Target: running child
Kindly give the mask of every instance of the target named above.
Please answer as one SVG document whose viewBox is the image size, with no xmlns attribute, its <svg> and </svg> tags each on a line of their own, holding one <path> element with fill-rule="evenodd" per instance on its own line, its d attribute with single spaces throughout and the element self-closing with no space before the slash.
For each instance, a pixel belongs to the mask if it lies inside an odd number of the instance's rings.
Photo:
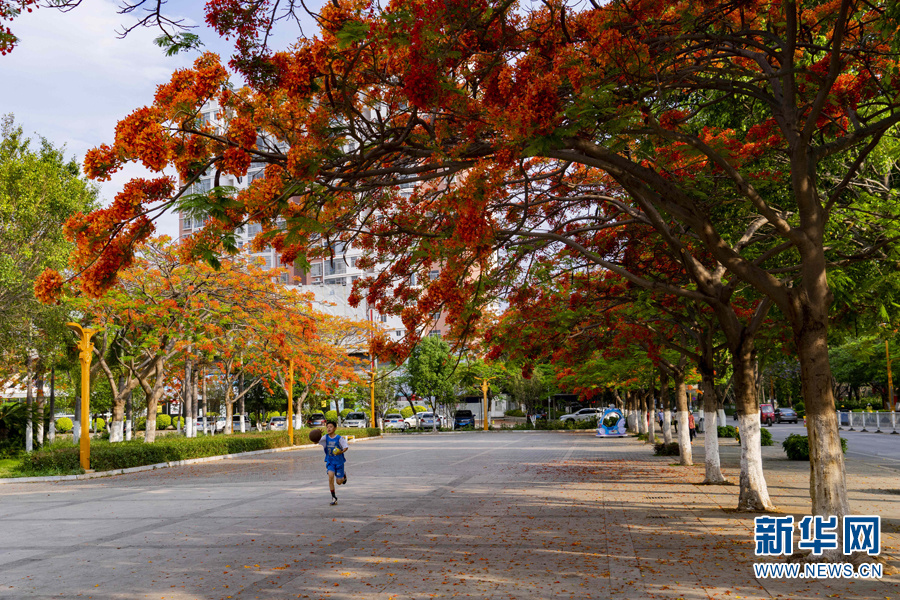
<svg viewBox="0 0 900 600">
<path fill-rule="evenodd" d="M 349 446 L 348 441 L 342 436 L 335 434 L 336 426 L 336 421 L 329 420 L 326 424 L 326 434 L 318 443 L 324 447 L 326 469 L 329 479 L 329 486 L 332 498 L 331 505 L 336 505 L 338 502 L 335 491 L 335 482 L 339 485 L 345 484 L 347 480 L 345 469 L 346 458 L 345 455 Z"/>
</svg>

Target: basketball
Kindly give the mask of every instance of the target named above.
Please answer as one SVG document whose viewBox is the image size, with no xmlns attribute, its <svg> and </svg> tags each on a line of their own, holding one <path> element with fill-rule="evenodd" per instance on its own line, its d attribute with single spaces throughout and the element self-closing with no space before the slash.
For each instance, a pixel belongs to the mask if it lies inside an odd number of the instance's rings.
<svg viewBox="0 0 900 600">
<path fill-rule="evenodd" d="M 321 440 L 322 436 L 322 431 L 319 429 L 312 429 L 309 434 L 309 438 L 312 443 L 317 443 Z"/>
</svg>

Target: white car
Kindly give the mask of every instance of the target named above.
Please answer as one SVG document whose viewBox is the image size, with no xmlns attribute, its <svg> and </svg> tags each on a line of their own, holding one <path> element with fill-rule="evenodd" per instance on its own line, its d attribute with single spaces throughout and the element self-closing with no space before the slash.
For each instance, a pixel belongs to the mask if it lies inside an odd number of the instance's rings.
<svg viewBox="0 0 900 600">
<path fill-rule="evenodd" d="M 564 415 L 560 417 L 561 421 L 584 421 L 601 418 L 602 413 L 602 409 L 592 408 L 583 408 L 574 413 Z"/>
<path fill-rule="evenodd" d="M 368 425 L 368 421 L 365 414 L 361 412 L 351 412 L 342 421 L 342 426 L 349 428 L 366 428 Z"/>
<path fill-rule="evenodd" d="M 410 425 L 399 413 L 392 413 L 384 415 L 383 420 L 385 429 L 399 429 L 402 431 L 409 429 Z"/>
</svg>

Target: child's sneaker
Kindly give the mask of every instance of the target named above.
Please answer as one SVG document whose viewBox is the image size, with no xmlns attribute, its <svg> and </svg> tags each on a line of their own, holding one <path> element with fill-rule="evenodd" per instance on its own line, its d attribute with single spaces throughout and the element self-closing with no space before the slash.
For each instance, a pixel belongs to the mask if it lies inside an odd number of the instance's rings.
<svg viewBox="0 0 900 600">
<path fill-rule="evenodd" d="M 333 498 L 330 504 L 331 506 L 339 504 L 337 498 Z"/>
</svg>

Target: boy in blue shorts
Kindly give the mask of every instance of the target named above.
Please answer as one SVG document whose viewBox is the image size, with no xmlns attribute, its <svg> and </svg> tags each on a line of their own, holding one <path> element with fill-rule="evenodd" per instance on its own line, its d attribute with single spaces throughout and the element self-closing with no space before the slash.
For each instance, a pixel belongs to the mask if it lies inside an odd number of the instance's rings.
<svg viewBox="0 0 900 600">
<path fill-rule="evenodd" d="M 318 443 L 324 447 L 326 469 L 329 479 L 329 485 L 332 498 L 331 505 L 336 505 L 338 501 L 335 492 L 335 482 L 339 485 L 346 483 L 347 479 L 345 472 L 345 467 L 346 459 L 345 454 L 349 446 L 348 442 L 344 437 L 335 434 L 336 426 L 336 421 L 327 421 L 326 426 L 326 434 Z"/>
</svg>

